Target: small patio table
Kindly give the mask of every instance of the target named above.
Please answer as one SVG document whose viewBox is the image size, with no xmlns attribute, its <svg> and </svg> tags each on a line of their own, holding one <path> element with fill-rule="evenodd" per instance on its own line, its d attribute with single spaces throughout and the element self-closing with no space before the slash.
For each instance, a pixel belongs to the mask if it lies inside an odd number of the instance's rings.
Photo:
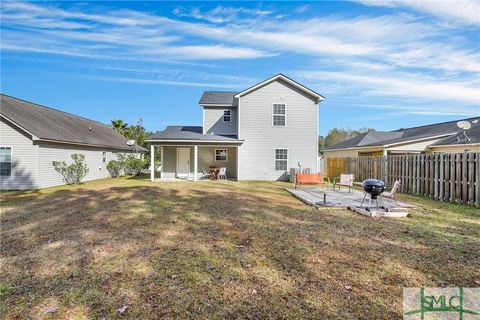
<svg viewBox="0 0 480 320">
<path fill-rule="evenodd" d="M 219 178 L 219 174 L 220 168 L 216 167 L 211 167 L 209 168 L 211 175 L 211 180 L 218 180 Z"/>
</svg>

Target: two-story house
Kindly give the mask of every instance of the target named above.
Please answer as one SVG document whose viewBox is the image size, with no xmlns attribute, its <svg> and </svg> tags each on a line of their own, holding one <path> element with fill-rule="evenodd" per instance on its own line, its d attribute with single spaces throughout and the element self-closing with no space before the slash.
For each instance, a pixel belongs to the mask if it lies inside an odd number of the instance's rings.
<svg viewBox="0 0 480 320">
<path fill-rule="evenodd" d="M 214 91 L 204 92 L 199 103 L 203 110 L 203 126 L 170 126 L 146 140 L 151 143 L 152 155 L 155 147 L 161 148 L 161 163 L 160 178 L 187 178 L 195 180 L 205 175 L 211 167 L 227 167 L 227 177 L 240 180 L 284 180 L 288 178 L 289 167 L 297 167 L 300 163 L 303 168 L 310 168 L 312 172 L 317 172 L 318 138 L 318 105 L 325 97 L 283 75 L 279 74 L 240 92 Z M 154 169 L 152 165 L 150 178 L 154 181 Z"/>
</svg>

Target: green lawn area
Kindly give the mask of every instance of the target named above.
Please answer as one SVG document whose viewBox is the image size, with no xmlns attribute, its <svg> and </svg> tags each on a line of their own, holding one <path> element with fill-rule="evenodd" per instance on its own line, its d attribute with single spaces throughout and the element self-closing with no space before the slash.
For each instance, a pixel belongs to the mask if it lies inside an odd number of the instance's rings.
<svg viewBox="0 0 480 320">
<path fill-rule="evenodd" d="M 0 314 L 3 319 L 51 318 L 68 319 L 110 319 L 119 317 L 140 319 L 177 318 L 213 319 L 226 318 L 257 319 L 269 318 L 364 319 L 390 319 L 402 317 L 402 287 L 439 286 L 479 287 L 480 281 L 480 210 L 473 208 L 406 196 L 401 198 L 419 205 L 407 219 L 372 219 L 344 210 L 310 208 L 284 191 L 285 183 L 249 182 L 151 182 L 146 179 L 119 178 L 91 182 L 75 187 L 64 186 L 36 191 L 2 193 L 0 260 Z M 123 306 L 129 306 L 122 317 L 117 310 Z M 46 313 L 51 306 L 57 308 L 55 313 Z"/>
</svg>

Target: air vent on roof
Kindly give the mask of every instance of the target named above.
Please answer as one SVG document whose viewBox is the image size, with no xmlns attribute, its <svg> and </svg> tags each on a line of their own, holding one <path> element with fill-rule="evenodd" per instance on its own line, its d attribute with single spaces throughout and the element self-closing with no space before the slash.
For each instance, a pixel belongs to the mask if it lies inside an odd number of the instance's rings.
<svg viewBox="0 0 480 320">
<path fill-rule="evenodd" d="M 88 128 L 89 131 L 92 131 L 92 127 L 90 125 Z"/>
</svg>

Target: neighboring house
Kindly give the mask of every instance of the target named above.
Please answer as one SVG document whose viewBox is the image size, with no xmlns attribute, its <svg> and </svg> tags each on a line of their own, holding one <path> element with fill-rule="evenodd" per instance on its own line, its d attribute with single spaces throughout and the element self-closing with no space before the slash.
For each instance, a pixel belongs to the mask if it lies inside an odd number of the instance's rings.
<svg viewBox="0 0 480 320">
<path fill-rule="evenodd" d="M 61 161 L 72 162 L 71 156 L 74 152 L 84 154 L 89 172 L 84 180 L 94 180 L 108 177 L 106 166 L 109 160 L 117 159 L 116 153 L 133 153 L 134 149 L 126 144 L 127 139 L 105 124 L 22 100 L 2 94 L 0 112 L 0 189 L 35 189 L 65 184 L 62 176 L 53 169 L 52 161 Z M 137 147 L 142 153 L 145 149 Z"/>
<path fill-rule="evenodd" d="M 279 74 L 240 92 L 210 91 L 204 92 L 199 103 L 203 110 L 203 127 L 181 126 L 171 126 L 147 139 L 151 144 L 151 148 L 160 147 L 162 156 L 160 178 L 189 178 L 195 180 L 209 171 L 209 167 L 227 167 L 227 177 L 242 180 L 287 180 L 290 167 L 297 168 L 300 163 L 303 168 L 309 168 L 313 172 L 317 172 L 318 138 L 318 103 L 324 99 L 321 95 L 283 75 Z M 152 181 L 154 172 L 152 167 L 151 175 Z"/>
<path fill-rule="evenodd" d="M 476 117 L 462 120 L 469 121 L 473 126 L 465 132 L 457 126 L 457 121 L 453 121 L 423 126 L 397 130 L 388 132 L 381 132 L 377 131 L 362 134 L 358 136 L 323 149 L 324 156 L 327 158 L 369 156 L 399 155 L 412 154 L 428 154 L 438 152 L 480 152 L 480 117 Z"/>
</svg>

